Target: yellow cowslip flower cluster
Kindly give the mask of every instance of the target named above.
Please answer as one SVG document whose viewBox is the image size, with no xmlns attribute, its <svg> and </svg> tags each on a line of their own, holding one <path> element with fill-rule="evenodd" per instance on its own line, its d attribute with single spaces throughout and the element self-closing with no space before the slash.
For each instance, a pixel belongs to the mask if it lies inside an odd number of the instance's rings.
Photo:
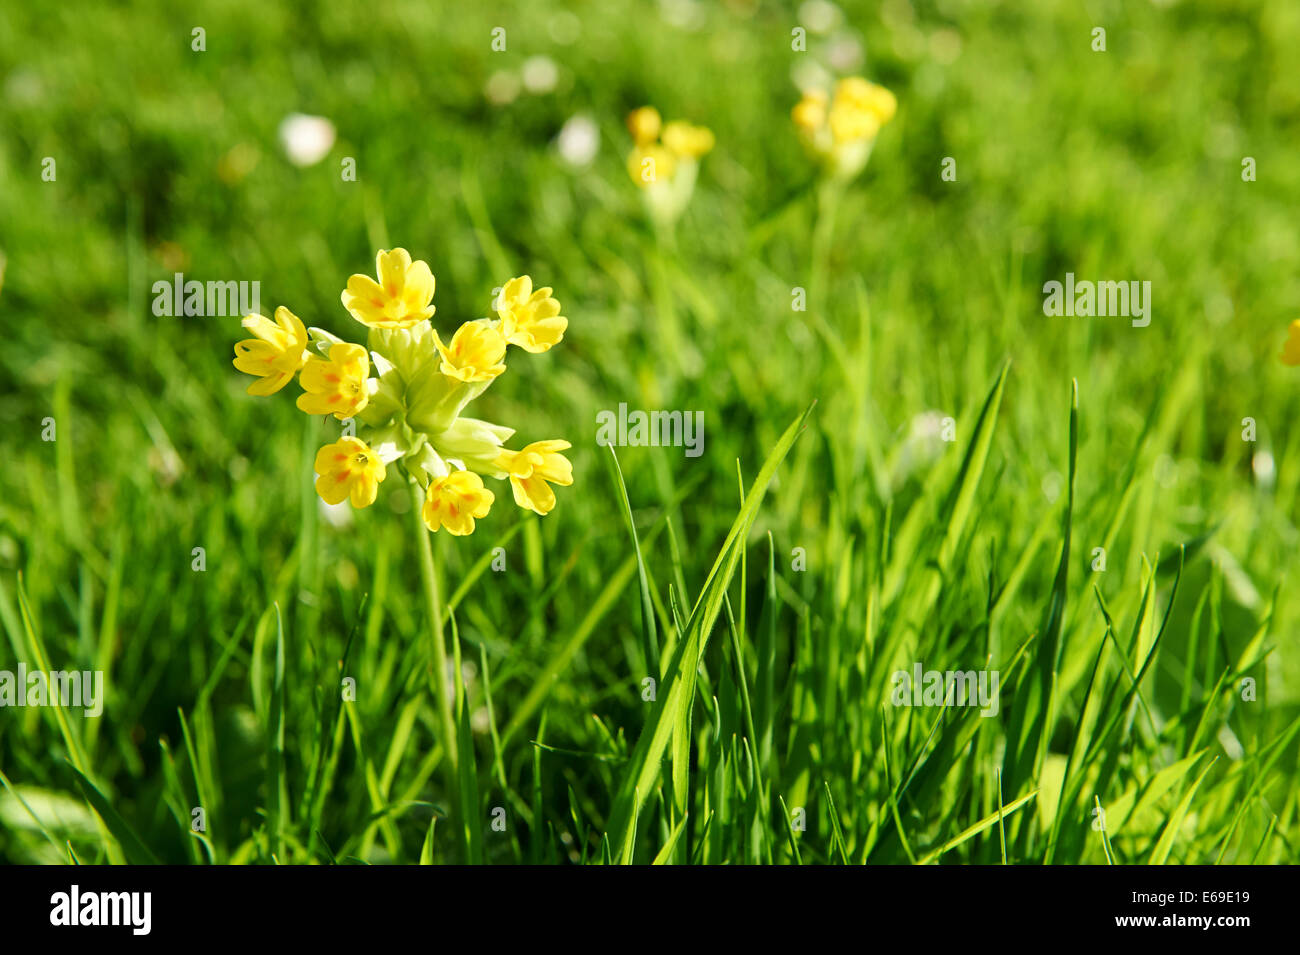
<svg viewBox="0 0 1300 955">
<path fill-rule="evenodd" d="M 1288 338 L 1284 345 L 1281 357 L 1283 363 L 1292 366 L 1300 366 L 1300 319 L 1290 322 L 1288 333 Z"/>
<path fill-rule="evenodd" d="M 879 130 L 894 117 L 897 107 L 896 97 L 889 90 L 859 77 L 847 77 L 839 81 L 831 97 L 822 89 L 808 90 L 791 112 L 806 150 L 821 164 L 831 178 L 842 181 L 849 181 L 864 169 Z"/>
<path fill-rule="evenodd" d="M 663 125 L 659 112 L 653 107 L 645 106 L 632 111 L 627 118 L 627 125 L 635 143 L 627 158 L 627 169 L 632 180 L 643 189 L 648 210 L 655 218 L 668 223 L 676 220 L 689 201 L 698 173 L 698 160 L 713 149 L 715 141 L 711 129 L 676 120 Z"/>
<path fill-rule="evenodd" d="M 534 289 L 528 275 L 509 280 L 492 306 L 498 317 L 465 321 L 445 344 L 432 325 L 435 279 L 428 265 L 401 248 L 377 253 L 376 277 L 354 274 L 340 297 L 349 314 L 369 330 L 367 347 L 347 342 L 318 327 L 309 329 L 286 307 L 277 308 L 274 322 L 261 315 L 248 315 L 242 322 L 256 337 L 236 344 L 234 367 L 257 378 L 246 390 L 253 395 L 273 395 L 297 374 L 303 391 L 296 403 L 304 412 L 356 420 L 361 436 L 346 435 L 318 451 L 314 465 L 317 494 L 330 505 L 349 499 L 355 508 L 372 505 L 392 463 L 400 460 L 426 491 L 420 515 L 430 530 L 462 535 L 474 532 L 475 520 L 486 516 L 495 498 L 480 475 L 509 480 L 516 505 L 544 516 L 557 502 L 551 485 L 572 485 L 572 464 L 560 453 L 572 446 L 564 440 L 538 441 L 516 451 L 505 447 L 514 430 L 461 414 L 504 370 L 508 344 L 538 354 L 561 342 L 568 323 L 550 288 Z"/>
</svg>

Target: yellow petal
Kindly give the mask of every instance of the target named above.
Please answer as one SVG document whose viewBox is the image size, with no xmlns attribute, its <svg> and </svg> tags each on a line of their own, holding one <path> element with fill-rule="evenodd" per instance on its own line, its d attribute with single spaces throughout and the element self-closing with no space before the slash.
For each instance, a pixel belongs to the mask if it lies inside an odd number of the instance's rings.
<svg viewBox="0 0 1300 955">
<path fill-rule="evenodd" d="M 363 472 L 357 476 L 352 484 L 351 495 L 351 504 L 357 508 L 363 508 L 372 505 L 377 498 L 378 482 L 370 473 Z"/>
<path fill-rule="evenodd" d="M 528 478 L 522 479 L 511 477 L 510 481 L 516 504 L 544 516 L 552 510 L 556 501 L 554 492 L 541 477 L 535 475 Z"/>
<path fill-rule="evenodd" d="M 675 121 L 665 126 L 662 139 L 664 146 L 673 153 L 685 157 L 696 159 L 711 151 L 714 145 L 714 134 L 706 127 L 698 127 L 682 121 Z"/>
<path fill-rule="evenodd" d="M 285 331 L 269 319 L 259 314 L 250 314 L 243 318 L 241 324 L 258 338 L 278 348 L 283 348 L 285 344 Z"/>
<path fill-rule="evenodd" d="M 308 340 L 308 336 L 304 323 L 286 307 L 281 306 L 276 309 L 275 315 L 276 321 L 286 334 L 290 342 L 300 347 L 305 347 Z"/>
<path fill-rule="evenodd" d="M 1285 364 L 1292 366 L 1300 366 L 1300 320 L 1294 320 L 1289 327 L 1289 337 L 1283 348 L 1281 359 Z"/>
<path fill-rule="evenodd" d="M 644 145 L 652 142 L 659 137 L 661 125 L 660 114 L 653 106 L 645 106 L 632 111 L 627 118 L 627 126 L 635 142 L 639 145 Z"/>
<path fill-rule="evenodd" d="M 658 144 L 639 146 L 629 155 L 627 167 L 630 176 L 634 182 L 643 187 L 651 186 L 659 182 L 666 182 L 670 180 L 676 168 L 676 160 L 671 152 Z"/>
<path fill-rule="evenodd" d="M 248 394 L 256 396 L 268 396 L 281 390 L 292 378 L 291 374 L 283 372 L 277 372 L 252 382 L 246 390 Z"/>
<path fill-rule="evenodd" d="M 343 397 L 337 394 L 331 395 L 305 392 L 296 399 L 296 404 L 298 408 L 308 414 L 317 415 L 336 413 L 344 411 L 343 417 L 350 417 L 343 405 Z"/>
<path fill-rule="evenodd" d="M 259 339 L 248 339 L 235 344 L 235 357 L 232 363 L 237 370 L 251 375 L 262 376 L 274 370 L 274 362 L 281 352 L 273 346 Z"/>
<path fill-rule="evenodd" d="M 792 119 L 799 128 L 809 133 L 814 132 L 824 124 L 826 119 L 826 101 L 824 94 L 820 97 L 807 95 L 792 109 Z"/>
<path fill-rule="evenodd" d="M 342 503 L 349 495 L 349 487 L 346 480 L 340 480 L 336 474 L 324 474 L 319 477 L 315 483 L 316 492 L 327 504 L 336 505 Z"/>
<path fill-rule="evenodd" d="M 398 248 L 391 251 L 380 251 L 377 256 L 377 276 L 381 287 L 391 297 L 400 296 L 405 286 L 407 272 L 411 265 L 411 257 L 405 248 Z"/>
<path fill-rule="evenodd" d="M 409 311 L 415 312 L 427 309 L 430 316 L 435 310 L 429 305 L 435 293 L 436 281 L 427 263 L 421 260 L 413 263 L 406 273 L 403 299 Z"/>
<path fill-rule="evenodd" d="M 502 304 L 508 308 L 526 303 L 532 295 L 532 281 L 530 276 L 525 275 L 508 280 L 503 288 L 501 296 Z"/>
</svg>

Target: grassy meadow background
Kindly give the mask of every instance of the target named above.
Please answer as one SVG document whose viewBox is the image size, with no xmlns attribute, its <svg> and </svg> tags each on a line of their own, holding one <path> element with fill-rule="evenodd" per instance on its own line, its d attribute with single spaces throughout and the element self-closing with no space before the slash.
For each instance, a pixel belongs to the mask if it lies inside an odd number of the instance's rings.
<svg viewBox="0 0 1300 955">
<path fill-rule="evenodd" d="M 8 4 L 0 12 L 0 665 L 104 670 L 107 698 L 102 718 L 48 708 L 0 709 L 0 859 L 9 862 L 743 862 L 1284 863 L 1300 857 L 1300 595 L 1294 587 L 1300 511 L 1300 372 L 1278 361 L 1288 322 L 1300 316 L 1299 5 L 1271 2 L 889 2 L 803 7 L 770 3 L 194 3 L 145 3 Z M 563 344 L 537 357 L 518 352 L 474 413 L 516 427 L 521 441 L 568 437 L 577 478 L 544 520 L 514 508 L 506 491 L 472 537 L 433 539 L 457 681 L 460 760 L 454 773 L 440 737 L 410 498 L 395 480 L 345 527 L 325 519 L 312 488 L 312 454 L 339 429 L 294 409 L 297 386 L 258 400 L 230 364 L 239 318 L 155 318 L 150 287 L 157 279 L 260 280 L 263 313 L 281 304 L 346 338 L 358 330 L 338 301 L 347 278 L 396 245 L 433 267 L 439 331 L 486 314 L 493 288 L 522 273 L 554 288 L 571 323 Z M 886 84 L 900 100 L 863 176 L 819 214 L 814 176 L 790 125 L 796 75 L 815 64 Z M 625 169 L 627 111 L 647 103 L 716 132 L 691 204 L 672 236 L 655 236 Z M 595 415 L 618 406 L 704 411 L 705 449 L 619 448 L 638 552 Z M 1150 280 L 1153 321 L 1044 317 L 1041 286 L 1071 270 L 1079 279 Z M 889 706 L 892 671 L 998 669 L 1000 713 Z M 339 139 L 317 166 L 288 163 L 276 131 L 292 111 L 328 117 Z M 555 138 L 574 115 L 595 121 L 600 149 L 586 168 L 566 163 Z M 557 68 L 552 89 L 522 88 L 525 62 L 544 55 Z M 786 457 L 759 475 L 774 448 L 815 401 Z M 830 23 L 792 52 L 792 28 Z M 356 679 L 356 702 L 341 703 L 341 677 Z M 792 289 L 810 290 L 808 311 L 792 310 Z"/>
</svg>

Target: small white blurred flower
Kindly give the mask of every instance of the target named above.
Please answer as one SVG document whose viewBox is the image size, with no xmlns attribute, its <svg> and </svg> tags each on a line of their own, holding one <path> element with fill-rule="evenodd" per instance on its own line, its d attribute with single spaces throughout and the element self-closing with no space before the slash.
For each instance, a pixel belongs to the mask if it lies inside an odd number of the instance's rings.
<svg viewBox="0 0 1300 955">
<path fill-rule="evenodd" d="M 521 85 L 519 77 L 513 71 L 499 70 L 490 75 L 485 84 L 484 93 L 488 100 L 495 105 L 504 105 L 513 101 L 519 94 Z"/>
<path fill-rule="evenodd" d="M 586 114 L 579 114 L 570 118 L 561 129 L 556 140 L 557 149 L 564 162 L 575 168 L 587 167 L 593 160 L 599 150 L 599 131 L 594 121 Z"/>
<path fill-rule="evenodd" d="M 703 5 L 696 0 L 659 0 L 659 9 L 661 17 L 669 24 L 683 30 L 695 30 L 700 28 L 705 20 Z"/>
<path fill-rule="evenodd" d="M 824 90 L 833 85 L 834 77 L 831 73 L 813 59 L 805 57 L 798 57 L 791 69 L 791 79 L 796 88 L 802 93 L 812 90 Z"/>
<path fill-rule="evenodd" d="M 1224 750 L 1229 760 L 1238 761 L 1244 757 L 1244 749 L 1240 741 L 1228 726 L 1224 725 L 1217 734 L 1217 738 Z"/>
<path fill-rule="evenodd" d="M 1054 503 L 1060 496 L 1064 488 L 1065 480 L 1063 476 L 1058 472 L 1053 470 L 1044 475 L 1041 481 L 1041 488 L 1044 495 L 1048 501 Z"/>
<path fill-rule="evenodd" d="M 1267 450 L 1256 451 L 1252 458 L 1252 469 L 1257 481 L 1261 486 L 1270 487 L 1274 484 L 1276 469 L 1273 455 Z"/>
<path fill-rule="evenodd" d="M 556 87 L 558 80 L 558 67 L 552 59 L 543 55 L 531 56 L 524 61 L 521 69 L 523 86 L 530 93 L 537 95 L 552 91 Z"/>
<path fill-rule="evenodd" d="M 799 7 L 798 14 L 799 22 L 811 32 L 823 35 L 838 26 L 842 18 L 842 13 L 839 7 L 828 0 L 808 0 Z"/>
<path fill-rule="evenodd" d="M 297 113 L 292 113 L 285 117 L 279 128 L 279 138 L 288 159 L 295 165 L 302 167 L 314 165 L 323 159 L 334 145 L 336 134 L 335 126 L 326 118 Z"/>
<path fill-rule="evenodd" d="M 842 73 L 851 73 L 861 68 L 864 58 L 862 45 L 856 36 L 849 34 L 839 34 L 830 41 L 827 53 L 827 59 L 833 68 Z"/>
<path fill-rule="evenodd" d="M 30 69 L 17 69 L 7 76 L 4 86 L 4 97 L 14 105 L 29 105 L 39 102 L 44 96 L 44 88 L 39 75 Z"/>
<path fill-rule="evenodd" d="M 930 410 L 915 415 L 911 420 L 906 433 L 898 446 L 893 466 L 892 479 L 895 487 L 899 487 L 914 474 L 928 468 L 941 456 L 946 445 L 942 437 L 946 416 L 942 411 Z"/>
<path fill-rule="evenodd" d="M 1180 468 L 1178 463 L 1171 455 L 1163 454 L 1156 459 L 1154 469 L 1154 478 L 1159 485 L 1166 488 L 1174 487 L 1178 482 L 1180 477 Z"/>
</svg>

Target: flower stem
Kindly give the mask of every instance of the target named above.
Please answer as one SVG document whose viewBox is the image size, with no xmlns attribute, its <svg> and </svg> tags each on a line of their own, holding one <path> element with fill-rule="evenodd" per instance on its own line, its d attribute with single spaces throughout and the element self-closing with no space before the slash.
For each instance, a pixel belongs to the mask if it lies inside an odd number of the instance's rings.
<svg viewBox="0 0 1300 955">
<path fill-rule="evenodd" d="M 673 365 L 665 370 L 670 376 L 670 381 L 676 381 L 681 375 L 691 380 L 701 374 L 704 367 L 704 361 L 699 349 L 689 337 L 684 335 L 669 265 L 677 260 L 677 246 L 675 233 L 670 225 L 655 223 L 653 246 L 645 251 L 647 279 L 651 287 L 653 300 L 659 323 L 658 330 L 663 339 L 664 351 L 673 356 Z"/>
<path fill-rule="evenodd" d="M 812 242 L 811 261 L 811 279 L 807 307 L 824 317 L 824 301 L 836 210 L 842 198 L 842 187 L 835 180 L 824 180 L 817 185 L 815 222 Z"/>
<path fill-rule="evenodd" d="M 447 655 L 443 624 L 443 613 L 434 566 L 430 534 L 422 519 L 420 506 L 421 490 L 419 482 L 411 478 L 412 506 L 426 610 L 429 620 L 432 645 L 433 683 L 445 758 L 444 763 L 446 785 L 453 807 L 459 799 L 459 788 L 457 738 L 448 684 Z M 458 673 L 451 678 L 460 678 Z"/>
</svg>

